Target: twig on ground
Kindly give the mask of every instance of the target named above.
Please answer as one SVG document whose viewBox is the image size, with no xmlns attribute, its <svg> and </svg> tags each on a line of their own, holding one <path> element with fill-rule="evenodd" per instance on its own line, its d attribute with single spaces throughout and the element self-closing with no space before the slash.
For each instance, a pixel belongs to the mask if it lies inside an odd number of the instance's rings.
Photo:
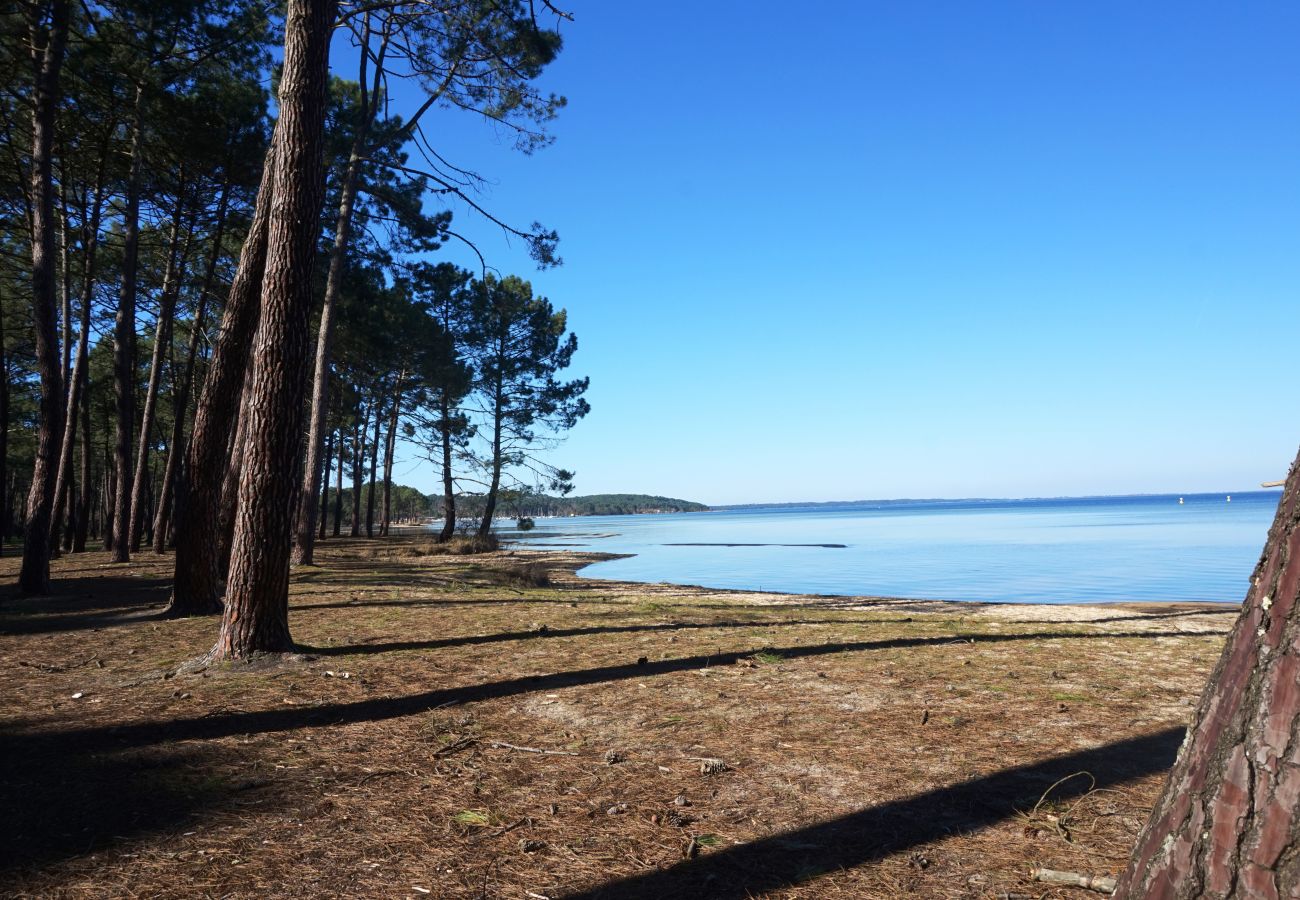
<svg viewBox="0 0 1300 900">
<path fill-rule="evenodd" d="M 489 746 L 498 749 L 506 749 L 545 755 L 574 756 L 580 755 L 570 751 L 551 750 L 526 747 L 499 741 L 490 741 Z"/>
</svg>

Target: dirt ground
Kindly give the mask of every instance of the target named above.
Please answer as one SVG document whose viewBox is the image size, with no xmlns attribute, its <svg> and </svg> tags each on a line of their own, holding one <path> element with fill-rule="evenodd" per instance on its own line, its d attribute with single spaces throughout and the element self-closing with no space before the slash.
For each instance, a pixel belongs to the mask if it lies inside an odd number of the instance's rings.
<svg viewBox="0 0 1300 900">
<path fill-rule="evenodd" d="M 301 657 L 171 675 L 214 643 L 216 619 L 164 620 L 172 560 L 145 552 L 135 564 L 113 565 L 100 553 L 55 561 L 56 597 L 20 600 L 9 585 L 0 595 L 0 895 L 20 897 L 171 897 L 744 898 L 1032 898 L 1101 896 L 1029 881 L 1034 865 L 1092 874 L 1117 872 L 1154 799 L 1237 608 L 1205 605 L 1013 606 L 777 595 L 578 580 L 582 554 L 504 551 L 479 557 L 428 556 L 424 537 L 328 541 L 293 579 L 290 620 Z M 0 579 L 12 586 L 19 560 L 5 556 Z"/>
</svg>

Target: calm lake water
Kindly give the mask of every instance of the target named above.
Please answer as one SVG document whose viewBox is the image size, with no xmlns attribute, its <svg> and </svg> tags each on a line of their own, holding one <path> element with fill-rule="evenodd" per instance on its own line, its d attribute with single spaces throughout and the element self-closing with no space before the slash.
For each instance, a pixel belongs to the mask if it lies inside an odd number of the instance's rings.
<svg viewBox="0 0 1300 900">
<path fill-rule="evenodd" d="M 633 554 L 631 558 L 593 564 L 580 572 L 583 577 L 789 592 L 981 601 L 1060 603 L 1112 601 L 1241 601 L 1281 495 L 1278 490 L 1226 495 L 1163 495 L 1036 500 L 900 501 L 821 506 L 746 508 L 705 513 L 540 519 L 530 533 L 502 532 L 522 545 Z"/>
</svg>

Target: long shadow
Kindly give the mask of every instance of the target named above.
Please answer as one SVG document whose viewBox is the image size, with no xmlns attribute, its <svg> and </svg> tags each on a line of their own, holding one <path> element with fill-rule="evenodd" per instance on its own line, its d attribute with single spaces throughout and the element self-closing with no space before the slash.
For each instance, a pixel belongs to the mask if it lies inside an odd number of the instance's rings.
<svg viewBox="0 0 1300 900">
<path fill-rule="evenodd" d="M 267 733 L 389 719 L 423 713 L 436 708 L 562 688 L 644 678 L 731 664 L 760 652 L 775 654 L 785 659 L 811 658 L 839 653 L 977 643 L 998 644 L 1033 640 L 1186 637 L 1178 632 L 1097 633 L 1043 632 L 1011 635 L 954 635 L 762 648 L 590 668 L 545 675 L 525 676 L 477 685 L 435 690 L 401 697 L 379 698 L 313 707 L 274 708 L 168 721 L 142 722 L 110 728 L 69 729 L 29 732 L 21 736 L 23 740 L 57 745 L 66 741 L 89 752 L 98 749 L 110 750 L 187 740 L 206 740 L 246 734 Z M 10 738 L 0 734 L 0 759 Z"/>
<path fill-rule="evenodd" d="M 425 650 L 525 640 L 610 634 L 712 629 L 765 628 L 796 626 L 884 624 L 897 624 L 903 620 L 864 619 L 850 620 L 776 620 L 662 623 L 614 626 L 591 626 L 578 628 L 519 631 L 428 640 L 344 645 L 319 647 L 302 646 L 304 652 L 322 655 L 363 655 L 410 650 Z"/>
<path fill-rule="evenodd" d="M 0 767 L 0 808 L 3 812 L 5 837 L 0 843 L 0 872 L 37 867 L 104 848 L 110 844 L 144 834 L 176 831 L 199 820 L 205 812 L 226 804 L 240 787 L 213 776 L 213 765 L 238 761 L 232 752 L 216 746 L 161 747 L 98 756 L 75 744 L 57 744 L 33 737 L 4 738 L 4 765 Z"/>
<path fill-rule="evenodd" d="M 1051 784 L 1076 773 L 1088 772 L 1093 778 L 1075 777 L 1058 785 L 1051 794 L 1055 799 L 1071 799 L 1095 787 L 1105 788 L 1169 769 L 1185 732 L 1181 726 L 1024 766 L 1009 769 L 846 815 L 840 818 L 733 847 L 655 871 L 567 895 L 565 900 L 635 900 L 639 898 L 708 897 L 717 900 L 739 900 L 797 885 L 827 873 L 871 862 L 917 845 L 991 826 L 1032 805 Z"/>
<path fill-rule="evenodd" d="M 143 611 L 162 607 L 166 604 L 172 583 L 170 578 L 92 576 L 83 578 L 56 579 L 54 583 L 55 593 L 47 597 L 17 597 L 16 588 L 9 585 L 0 596 L 0 634 L 26 634 L 87 629 L 140 621 Z"/>
</svg>

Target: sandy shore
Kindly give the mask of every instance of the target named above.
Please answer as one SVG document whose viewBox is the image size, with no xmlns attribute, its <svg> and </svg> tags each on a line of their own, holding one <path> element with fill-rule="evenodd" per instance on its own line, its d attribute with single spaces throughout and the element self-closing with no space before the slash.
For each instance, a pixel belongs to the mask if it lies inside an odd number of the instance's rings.
<svg viewBox="0 0 1300 900">
<path fill-rule="evenodd" d="M 421 534 L 384 541 L 326 541 L 317 567 L 294 571 L 290 625 L 304 652 L 299 658 L 165 677 L 213 643 L 215 620 L 159 620 L 171 560 L 150 555 L 123 567 L 96 553 L 55 562 L 60 595 L 40 602 L 4 596 L 0 615 L 0 707 L 7 764 L 0 790 L 14 836 L 0 852 L 4 890 L 15 895 L 592 897 L 908 897 L 1087 896 L 1026 881 L 1031 863 L 1098 874 L 1121 866 L 1182 736 L 1180 731 L 1237 610 L 1214 604 L 1003 605 L 725 591 L 583 579 L 573 574 L 592 554 L 507 551 L 480 557 L 435 556 Z M 11 582 L 18 560 L 6 558 L 0 575 Z"/>
</svg>

